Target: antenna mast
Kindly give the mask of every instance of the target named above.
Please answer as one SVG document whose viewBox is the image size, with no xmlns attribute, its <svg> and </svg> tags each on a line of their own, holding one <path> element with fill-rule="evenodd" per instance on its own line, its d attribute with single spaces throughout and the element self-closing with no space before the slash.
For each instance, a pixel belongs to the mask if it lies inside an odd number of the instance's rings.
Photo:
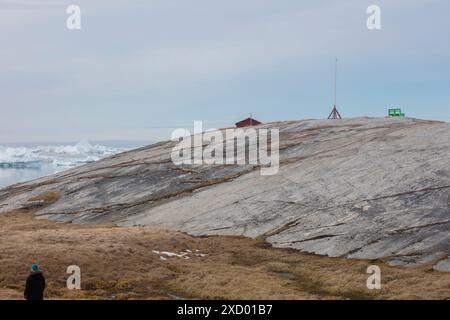
<svg viewBox="0 0 450 320">
<path fill-rule="evenodd" d="M 335 66 L 334 85 L 334 106 L 328 118 L 329 119 L 342 119 L 342 118 L 338 111 L 336 105 L 337 107 L 337 67 L 338 59 L 336 58 L 335 62 Z"/>
</svg>

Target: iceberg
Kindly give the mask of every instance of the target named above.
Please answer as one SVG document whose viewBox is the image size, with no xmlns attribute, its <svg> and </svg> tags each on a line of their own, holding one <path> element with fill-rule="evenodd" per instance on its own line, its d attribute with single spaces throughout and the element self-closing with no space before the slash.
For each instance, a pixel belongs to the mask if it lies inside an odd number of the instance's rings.
<svg viewBox="0 0 450 320">
<path fill-rule="evenodd" d="M 97 161 L 105 157 L 119 153 L 128 150 L 124 148 L 113 148 L 100 145 L 93 145 L 86 140 L 83 140 L 75 145 L 47 146 L 39 146 L 31 148 L 19 147 L 8 147 L 0 146 L 0 168 L 13 168 L 18 169 L 23 168 L 27 169 L 38 168 L 44 163 L 52 164 L 58 167 L 73 167 Z"/>
</svg>

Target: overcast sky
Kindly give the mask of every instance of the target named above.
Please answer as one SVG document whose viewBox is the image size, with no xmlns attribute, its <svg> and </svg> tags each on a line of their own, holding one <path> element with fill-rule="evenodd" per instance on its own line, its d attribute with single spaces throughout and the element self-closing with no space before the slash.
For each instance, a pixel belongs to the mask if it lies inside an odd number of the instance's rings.
<svg viewBox="0 0 450 320">
<path fill-rule="evenodd" d="M 208 127 L 228 126 L 252 113 L 257 120 L 266 121 L 327 117 L 333 103 L 333 77 L 335 56 L 339 57 L 338 94 L 338 109 L 344 117 L 369 116 L 384 116 L 388 107 L 402 107 L 408 116 L 450 121 L 450 0 L 327 0 L 114 0 L 0 0 L 0 112 L 0 143 L 12 143 L 118 139 L 131 140 L 167 140 L 173 127 L 190 127 L 194 120 L 203 120 Z M 371 3 L 381 6 L 382 31 L 369 31 L 366 26 L 366 9 Z M 81 30 L 75 31 L 66 29 L 66 7 L 74 3 L 82 7 Z"/>
</svg>

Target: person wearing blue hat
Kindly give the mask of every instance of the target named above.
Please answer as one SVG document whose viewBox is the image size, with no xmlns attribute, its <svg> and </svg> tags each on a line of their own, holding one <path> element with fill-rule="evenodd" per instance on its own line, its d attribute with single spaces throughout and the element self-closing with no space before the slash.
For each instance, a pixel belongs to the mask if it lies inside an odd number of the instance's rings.
<svg viewBox="0 0 450 320">
<path fill-rule="evenodd" d="M 24 294 L 24 298 L 27 300 L 44 300 L 44 292 L 46 284 L 45 283 L 45 278 L 43 274 L 40 270 L 38 264 L 32 264 L 31 268 L 31 272 L 26 281 L 25 289 Z"/>
</svg>

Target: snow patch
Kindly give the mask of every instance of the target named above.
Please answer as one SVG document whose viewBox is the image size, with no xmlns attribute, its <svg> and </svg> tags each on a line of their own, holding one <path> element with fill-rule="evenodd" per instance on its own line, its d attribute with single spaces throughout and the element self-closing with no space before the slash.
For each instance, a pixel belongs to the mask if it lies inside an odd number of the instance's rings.
<svg viewBox="0 0 450 320">
<path fill-rule="evenodd" d="M 194 253 L 190 250 L 188 249 L 184 249 L 186 250 L 179 252 L 181 253 L 177 253 L 166 251 L 162 251 L 152 250 L 153 254 L 160 255 L 160 259 L 163 260 L 167 260 L 167 258 L 171 258 L 175 257 L 185 259 L 190 259 L 190 256 L 204 257 L 208 254 L 200 253 L 199 250 L 196 250 L 196 253 Z"/>
</svg>

